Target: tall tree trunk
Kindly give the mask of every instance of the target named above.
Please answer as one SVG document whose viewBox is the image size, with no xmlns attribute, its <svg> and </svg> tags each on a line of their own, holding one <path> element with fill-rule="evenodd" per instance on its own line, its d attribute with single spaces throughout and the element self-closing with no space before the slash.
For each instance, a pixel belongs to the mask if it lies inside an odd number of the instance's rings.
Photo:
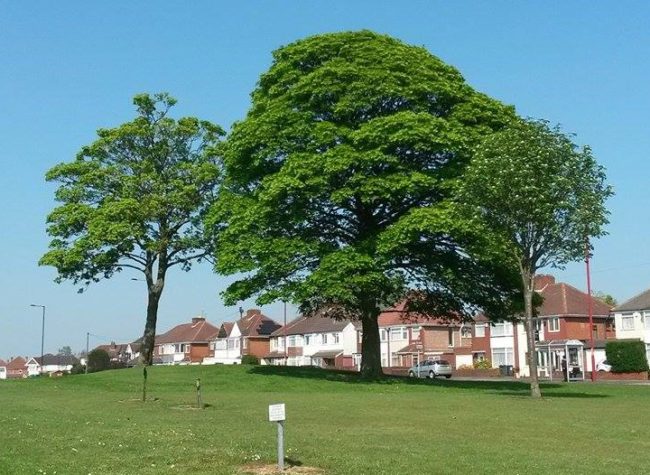
<svg viewBox="0 0 650 475">
<path fill-rule="evenodd" d="M 541 398 L 541 392 L 538 377 L 535 338 L 535 326 L 533 306 L 534 279 L 534 275 L 529 271 L 522 269 L 522 277 L 524 294 L 525 312 L 525 328 L 527 336 L 528 346 L 528 360 L 530 375 L 530 383 L 531 397 L 536 398 Z M 516 331 L 515 338 L 517 338 Z"/>
<path fill-rule="evenodd" d="M 383 374 L 381 363 L 381 353 L 379 332 L 378 321 L 379 311 L 376 305 L 372 305 L 362 313 L 362 348 L 361 375 L 363 378 L 374 379 L 381 378 Z"/>
<path fill-rule="evenodd" d="M 147 315 L 143 338 L 141 353 L 141 361 L 143 365 L 143 374 L 142 401 L 145 402 L 147 395 L 147 366 L 152 365 L 155 340 L 156 327 L 158 310 L 159 303 L 163 288 L 162 280 L 149 287 L 148 294 Z"/>
</svg>

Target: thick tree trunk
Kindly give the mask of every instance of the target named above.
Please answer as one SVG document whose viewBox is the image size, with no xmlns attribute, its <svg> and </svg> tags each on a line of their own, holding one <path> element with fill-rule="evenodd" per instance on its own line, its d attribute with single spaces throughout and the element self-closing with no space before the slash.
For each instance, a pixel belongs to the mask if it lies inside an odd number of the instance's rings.
<svg viewBox="0 0 650 475">
<path fill-rule="evenodd" d="M 536 398 L 541 398 L 541 392 L 538 377 L 536 352 L 535 331 L 535 324 L 533 306 L 532 302 L 534 289 L 534 277 L 531 272 L 522 271 L 522 277 L 524 294 L 525 312 L 525 328 L 527 336 L 528 345 L 528 360 L 530 375 L 530 383 L 531 397 Z M 515 338 L 517 337 L 515 332 Z"/>
<path fill-rule="evenodd" d="M 363 312 L 361 320 L 362 324 L 362 349 L 361 372 L 361 377 L 369 379 L 374 379 L 381 378 L 383 374 L 381 363 L 381 353 L 378 320 L 379 310 L 375 306 Z"/>
</svg>

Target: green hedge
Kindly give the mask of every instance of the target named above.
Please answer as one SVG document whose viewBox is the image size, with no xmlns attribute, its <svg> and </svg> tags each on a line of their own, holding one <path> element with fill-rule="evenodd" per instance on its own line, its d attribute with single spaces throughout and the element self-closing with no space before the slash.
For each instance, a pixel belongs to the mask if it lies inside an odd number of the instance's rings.
<svg viewBox="0 0 650 475">
<path fill-rule="evenodd" d="M 241 363 L 246 365 L 259 365 L 260 363 L 259 359 L 256 356 L 252 355 L 244 355 L 241 360 Z"/>
<path fill-rule="evenodd" d="M 612 367 L 612 372 L 620 373 L 631 372 L 643 372 L 649 369 L 645 351 L 645 345 L 642 341 L 636 340 L 619 340 L 617 341 L 609 341 L 606 345 L 606 353 L 607 361 Z"/>
</svg>

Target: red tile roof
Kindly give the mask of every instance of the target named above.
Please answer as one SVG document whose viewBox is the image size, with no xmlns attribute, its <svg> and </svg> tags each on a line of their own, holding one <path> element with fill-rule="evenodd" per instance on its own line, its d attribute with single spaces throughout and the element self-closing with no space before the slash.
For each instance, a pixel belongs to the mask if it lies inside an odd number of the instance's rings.
<svg viewBox="0 0 650 475">
<path fill-rule="evenodd" d="M 539 316 L 581 316 L 588 315 L 588 295 L 574 287 L 565 283 L 553 283 L 545 286 L 538 290 L 539 294 L 544 298 L 543 302 L 539 309 Z M 607 317 L 611 311 L 611 307 L 595 297 L 591 297 L 594 316 Z"/>
<path fill-rule="evenodd" d="M 351 322 L 347 320 L 335 320 L 331 318 L 317 315 L 309 317 L 301 316 L 288 323 L 285 327 L 281 327 L 273 332 L 273 336 L 294 335 L 317 333 L 324 333 L 341 331 Z"/>
<path fill-rule="evenodd" d="M 242 336 L 257 337 L 267 337 L 282 326 L 263 314 L 257 309 L 252 309 L 247 311 L 245 316 L 236 322 Z"/>
<path fill-rule="evenodd" d="M 7 364 L 4 360 L 0 359 L 0 367 L 5 367 Z"/>
<path fill-rule="evenodd" d="M 205 318 L 199 317 L 192 319 L 192 322 L 184 324 L 178 325 L 162 335 L 156 336 L 155 345 L 173 343 L 187 343 L 206 342 L 215 338 L 218 333 L 219 329 L 205 320 Z"/>
<path fill-rule="evenodd" d="M 21 357 L 17 357 L 6 364 L 7 371 L 25 369 L 27 361 L 23 358 Z"/>
<path fill-rule="evenodd" d="M 414 312 L 406 312 L 406 302 L 405 300 L 398 303 L 394 306 L 381 312 L 378 318 L 379 327 L 384 327 L 397 325 L 418 324 L 425 326 L 444 326 L 457 325 L 461 322 L 455 322 L 448 319 L 440 318 L 432 318 L 425 315 Z"/>
</svg>

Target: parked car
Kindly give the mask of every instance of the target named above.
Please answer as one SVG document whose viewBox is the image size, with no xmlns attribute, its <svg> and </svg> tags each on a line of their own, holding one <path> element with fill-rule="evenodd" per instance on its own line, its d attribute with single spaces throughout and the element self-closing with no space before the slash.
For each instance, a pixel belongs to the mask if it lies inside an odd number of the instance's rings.
<svg viewBox="0 0 650 475">
<path fill-rule="evenodd" d="M 596 370 L 600 372 L 610 372 L 612 368 L 610 364 L 608 364 L 607 360 L 604 360 L 596 364 Z"/>
<path fill-rule="evenodd" d="M 419 377 L 432 379 L 438 376 L 443 376 L 448 379 L 451 378 L 452 370 L 450 363 L 445 360 L 427 360 L 421 362 L 410 368 L 408 373 L 409 377 Z"/>
</svg>

